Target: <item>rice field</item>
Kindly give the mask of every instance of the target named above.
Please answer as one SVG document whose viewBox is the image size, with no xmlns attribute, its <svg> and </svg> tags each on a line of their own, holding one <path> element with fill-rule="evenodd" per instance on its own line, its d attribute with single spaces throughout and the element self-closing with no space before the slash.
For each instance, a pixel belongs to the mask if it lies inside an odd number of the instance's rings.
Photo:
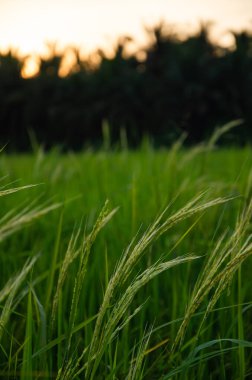
<svg viewBox="0 0 252 380">
<path fill-rule="evenodd" d="M 143 379 L 252 379 L 252 281 L 251 277 L 252 147 L 219 149 L 208 143 L 185 149 L 181 139 L 170 149 L 153 150 L 147 141 L 137 150 L 105 150 L 62 154 L 56 149 L 46 153 L 38 146 L 32 154 L 7 155 L 4 150 L 0 153 L 1 203 L 0 214 L 0 378 L 28 380 L 33 379 L 114 379 L 138 380 Z"/>
</svg>

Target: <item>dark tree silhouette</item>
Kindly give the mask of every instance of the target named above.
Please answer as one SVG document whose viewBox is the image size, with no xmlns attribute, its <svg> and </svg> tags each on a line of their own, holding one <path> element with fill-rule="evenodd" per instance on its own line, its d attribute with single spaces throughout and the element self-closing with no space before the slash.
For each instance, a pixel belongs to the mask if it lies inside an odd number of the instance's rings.
<svg viewBox="0 0 252 380">
<path fill-rule="evenodd" d="M 127 37 L 120 38 L 115 47 L 113 57 L 108 57 L 101 49 L 95 53 L 101 63 L 94 65 L 91 60 L 82 58 L 79 49 L 71 48 L 76 60 L 66 77 L 60 77 L 60 71 L 67 51 L 59 54 L 54 43 L 50 45 L 48 58 L 40 58 L 38 74 L 34 78 L 23 79 L 21 74 L 25 59 L 19 57 L 12 51 L 0 55 L 0 145 L 8 142 L 9 149 L 24 150 L 30 149 L 28 130 L 33 130 L 39 142 L 48 148 L 57 144 L 66 149 L 80 149 L 88 143 L 98 147 L 102 142 L 102 127 L 107 120 L 110 130 L 110 137 L 113 144 L 117 144 L 123 132 L 131 146 L 137 146 L 147 134 L 156 146 L 169 145 L 184 131 L 188 134 L 187 143 L 191 144 L 207 138 L 216 126 L 237 118 L 244 118 L 244 125 L 236 129 L 233 143 L 246 143 L 252 141 L 252 34 L 248 31 L 233 33 L 236 45 L 231 49 L 223 49 L 213 43 L 209 37 L 210 25 L 206 24 L 202 25 L 197 33 L 182 40 L 170 29 L 163 22 L 148 31 L 149 44 L 141 49 L 145 59 L 138 60 L 138 55 L 127 55 L 127 47 L 131 39 Z"/>
</svg>

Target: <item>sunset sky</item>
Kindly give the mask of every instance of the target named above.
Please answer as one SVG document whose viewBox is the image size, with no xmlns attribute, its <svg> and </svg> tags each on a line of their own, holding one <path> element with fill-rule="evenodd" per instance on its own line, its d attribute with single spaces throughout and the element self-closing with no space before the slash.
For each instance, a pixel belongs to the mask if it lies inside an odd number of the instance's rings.
<svg viewBox="0 0 252 380">
<path fill-rule="evenodd" d="M 218 26 L 215 31 L 221 35 L 225 29 L 232 29 L 247 28 L 252 26 L 252 0 L 142 0 L 60 0 L 0 0 L 0 49 L 5 49 L 10 46 L 17 47 L 21 53 L 42 52 L 45 48 L 45 41 L 58 41 L 61 46 L 72 44 L 80 46 L 89 51 L 98 47 L 105 47 L 114 42 L 117 36 L 125 34 L 132 35 L 141 44 L 145 39 L 143 25 L 152 25 L 158 22 L 161 18 L 173 24 L 179 24 L 189 29 L 198 24 L 200 20 L 214 20 Z"/>
<path fill-rule="evenodd" d="M 130 0 L 124 1 L 117 0 L 0 0 L 0 50 L 7 50 L 10 46 L 17 48 L 21 54 L 40 53 L 45 52 L 45 41 L 57 41 L 59 48 L 68 45 L 74 45 L 79 47 L 86 53 L 93 51 L 98 47 L 107 49 L 115 42 L 117 37 L 125 34 L 133 36 L 138 44 L 144 44 L 146 36 L 143 25 L 154 25 L 161 19 L 190 31 L 203 20 L 210 20 L 216 22 L 215 34 L 224 44 L 229 42 L 228 35 L 224 36 L 224 31 L 229 29 L 236 30 L 252 27 L 252 0 Z"/>
</svg>

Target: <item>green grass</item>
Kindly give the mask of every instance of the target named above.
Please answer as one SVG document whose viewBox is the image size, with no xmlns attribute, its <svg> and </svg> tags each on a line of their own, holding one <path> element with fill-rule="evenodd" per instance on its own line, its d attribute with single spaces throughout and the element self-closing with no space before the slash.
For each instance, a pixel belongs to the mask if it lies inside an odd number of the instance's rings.
<svg viewBox="0 0 252 380">
<path fill-rule="evenodd" d="M 208 144 L 185 150 L 180 141 L 170 150 L 155 151 L 146 143 L 138 151 L 107 151 L 60 154 L 56 149 L 45 154 L 41 148 L 31 155 L 6 155 L 4 151 L 0 154 L 1 201 L 0 230 L 0 379 L 136 379 L 243 379 L 252 377 L 251 364 L 252 357 L 251 238 L 252 151 L 250 147 L 239 149 L 214 149 Z"/>
</svg>

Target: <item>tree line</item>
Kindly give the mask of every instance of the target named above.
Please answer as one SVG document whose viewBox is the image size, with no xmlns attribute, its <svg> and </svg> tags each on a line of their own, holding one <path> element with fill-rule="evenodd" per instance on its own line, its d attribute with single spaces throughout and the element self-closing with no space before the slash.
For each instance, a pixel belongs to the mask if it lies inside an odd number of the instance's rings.
<svg viewBox="0 0 252 380">
<path fill-rule="evenodd" d="M 172 33 L 166 31 L 163 23 L 149 30 L 150 39 L 146 47 L 141 49 L 141 60 L 138 54 L 128 55 L 127 50 L 128 38 L 119 39 L 113 57 L 108 57 L 103 51 L 98 51 L 99 64 L 93 66 L 88 59 L 81 58 L 79 51 L 74 49 L 75 63 L 66 77 L 59 76 L 65 52 L 60 54 L 53 50 L 47 59 L 40 57 L 38 73 L 34 77 L 25 79 L 21 75 L 25 61 L 12 51 L 0 54 L 0 140 L 1 146 L 8 144 L 8 149 L 17 150 L 29 150 L 31 146 L 30 138 L 31 134 L 46 148 L 58 145 L 65 149 L 80 149 L 88 145 L 100 146 L 107 132 L 112 146 L 123 142 L 134 148 L 141 143 L 144 137 L 148 136 L 155 146 L 169 145 L 185 132 L 187 144 L 194 144 L 209 137 L 214 128 L 234 119 L 243 119 L 244 123 L 233 132 L 228 142 L 242 144 L 252 141 L 252 34 L 248 31 L 233 33 L 235 44 L 229 49 L 220 47 L 210 39 L 208 26 L 202 26 L 200 30 L 182 40 Z"/>
</svg>

